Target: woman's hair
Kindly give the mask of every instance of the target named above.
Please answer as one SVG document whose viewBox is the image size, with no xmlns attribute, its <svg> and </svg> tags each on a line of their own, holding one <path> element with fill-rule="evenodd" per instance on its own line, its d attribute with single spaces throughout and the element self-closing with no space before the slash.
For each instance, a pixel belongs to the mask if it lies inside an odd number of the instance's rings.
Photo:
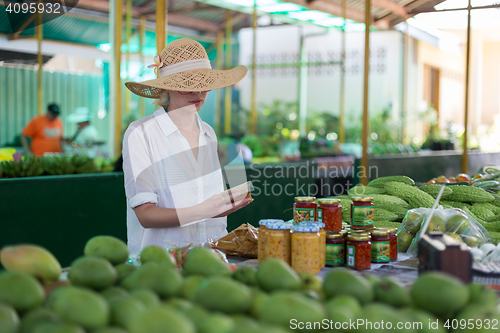
<svg viewBox="0 0 500 333">
<path fill-rule="evenodd" d="M 158 102 L 160 106 L 165 107 L 168 105 L 169 95 L 168 91 L 166 90 L 164 90 L 161 94 L 159 98 L 159 102 Z"/>
</svg>

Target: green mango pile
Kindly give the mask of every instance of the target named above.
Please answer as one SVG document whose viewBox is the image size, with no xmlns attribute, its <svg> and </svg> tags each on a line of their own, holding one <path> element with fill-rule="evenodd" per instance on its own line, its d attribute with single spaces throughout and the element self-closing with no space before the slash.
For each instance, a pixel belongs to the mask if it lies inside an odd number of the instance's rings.
<svg viewBox="0 0 500 333">
<path fill-rule="evenodd" d="M 193 248 L 183 255 L 180 261 L 168 251 L 158 246 L 146 247 L 140 255 L 141 266 L 128 264 L 128 248 L 121 240 L 108 236 L 96 236 L 86 243 L 82 256 L 74 261 L 68 271 L 67 280 L 61 281 L 61 269 L 56 259 L 45 249 L 32 245 L 9 246 L 0 251 L 0 260 L 7 271 L 0 272 L 0 333 L 249 333 L 268 332 L 273 333 L 298 332 L 389 332 L 395 330 L 402 332 L 482 332 L 477 325 L 492 327 L 500 319 L 497 296 L 493 290 L 477 284 L 465 285 L 454 277 L 435 272 L 422 274 L 411 287 L 407 288 L 390 279 L 381 279 L 342 268 L 331 270 L 323 279 L 311 274 L 298 274 L 287 264 L 277 259 L 267 259 L 256 269 L 250 266 L 231 266 L 224 262 L 218 254 L 206 248 Z"/>
</svg>

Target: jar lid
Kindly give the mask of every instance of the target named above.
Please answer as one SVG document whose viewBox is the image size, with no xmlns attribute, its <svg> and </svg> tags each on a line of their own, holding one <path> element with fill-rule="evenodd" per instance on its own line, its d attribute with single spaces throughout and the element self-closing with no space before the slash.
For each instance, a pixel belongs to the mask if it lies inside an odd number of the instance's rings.
<svg viewBox="0 0 500 333">
<path fill-rule="evenodd" d="M 339 232 L 342 236 L 346 236 L 348 233 L 348 231 L 344 230 L 340 230 Z"/>
<path fill-rule="evenodd" d="M 311 225 L 318 226 L 320 229 L 325 228 L 325 223 L 317 221 L 312 221 L 308 222 L 302 222 L 298 224 L 303 225 Z"/>
<path fill-rule="evenodd" d="M 295 197 L 295 202 L 314 202 L 316 199 L 316 197 Z"/>
<path fill-rule="evenodd" d="M 388 227 L 386 228 L 378 228 L 380 229 L 384 229 L 388 230 L 390 234 L 397 233 L 397 228 L 392 227 Z"/>
<path fill-rule="evenodd" d="M 364 233 L 369 234 L 370 231 L 365 229 L 350 229 L 352 230 L 348 230 L 348 233 L 352 234 L 356 233 L 356 234 L 360 233 Z"/>
<path fill-rule="evenodd" d="M 389 231 L 387 229 L 383 229 L 381 228 L 379 229 L 378 229 L 371 231 L 372 236 L 387 236 L 389 235 Z"/>
<path fill-rule="evenodd" d="M 289 223 L 282 222 L 280 223 L 276 223 L 268 224 L 267 227 L 268 229 L 277 230 L 289 230 L 291 229 L 293 225 Z"/>
<path fill-rule="evenodd" d="M 351 197 L 352 201 L 361 202 L 369 202 L 373 201 L 373 197 Z"/>
<path fill-rule="evenodd" d="M 335 232 L 327 232 L 326 234 L 326 238 L 331 239 L 337 239 L 344 238 L 344 234 Z"/>
<path fill-rule="evenodd" d="M 301 224 L 293 226 L 293 231 L 296 232 L 317 232 L 321 229 L 317 226 L 313 225 L 302 225 Z"/>
<path fill-rule="evenodd" d="M 340 204 L 341 200 L 339 199 L 333 199 L 326 198 L 322 199 L 318 199 L 318 203 L 320 204 L 329 205 L 336 205 Z"/>
<path fill-rule="evenodd" d="M 370 241 L 370 236 L 367 234 L 349 234 L 348 236 L 348 240 L 361 241 Z"/>
<path fill-rule="evenodd" d="M 265 226 L 271 223 L 284 223 L 284 221 L 280 219 L 263 219 L 259 221 L 259 225 L 263 225 Z"/>
</svg>

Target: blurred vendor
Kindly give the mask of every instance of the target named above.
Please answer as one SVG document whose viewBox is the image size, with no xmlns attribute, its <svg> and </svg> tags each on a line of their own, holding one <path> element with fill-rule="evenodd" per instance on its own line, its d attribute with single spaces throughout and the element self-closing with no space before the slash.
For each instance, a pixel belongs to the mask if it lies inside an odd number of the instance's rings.
<svg viewBox="0 0 500 333">
<path fill-rule="evenodd" d="M 46 153 L 61 153 L 62 151 L 61 141 L 63 134 L 63 126 L 61 120 L 59 119 L 60 109 L 57 104 L 52 103 L 48 105 L 46 114 L 33 118 L 23 130 L 20 139 L 26 155 L 42 156 Z M 31 144 L 28 146 L 28 138 L 31 138 Z"/>
<path fill-rule="evenodd" d="M 79 146 L 91 146 L 98 141 L 99 137 L 97 129 L 92 125 L 90 123 L 92 116 L 88 108 L 84 107 L 78 107 L 73 114 L 68 115 L 67 120 L 70 123 L 77 123 L 77 130 L 71 140 L 70 140 L 72 144 Z"/>
</svg>

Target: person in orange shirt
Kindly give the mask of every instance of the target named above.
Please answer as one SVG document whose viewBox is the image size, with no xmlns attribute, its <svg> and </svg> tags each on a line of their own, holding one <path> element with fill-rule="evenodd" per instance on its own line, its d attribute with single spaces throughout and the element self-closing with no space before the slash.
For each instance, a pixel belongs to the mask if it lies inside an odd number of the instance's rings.
<svg viewBox="0 0 500 333">
<path fill-rule="evenodd" d="M 45 115 L 38 116 L 32 119 L 27 126 L 23 129 L 21 137 L 21 142 L 25 152 L 25 155 L 29 155 L 33 154 L 36 156 L 42 156 L 46 153 L 58 153 L 62 152 L 62 147 L 61 142 L 63 135 L 63 128 L 61 120 L 58 117 L 60 113 L 59 105 L 53 103 L 49 105 Z M 28 148 L 28 138 L 31 138 L 31 144 Z"/>
</svg>

